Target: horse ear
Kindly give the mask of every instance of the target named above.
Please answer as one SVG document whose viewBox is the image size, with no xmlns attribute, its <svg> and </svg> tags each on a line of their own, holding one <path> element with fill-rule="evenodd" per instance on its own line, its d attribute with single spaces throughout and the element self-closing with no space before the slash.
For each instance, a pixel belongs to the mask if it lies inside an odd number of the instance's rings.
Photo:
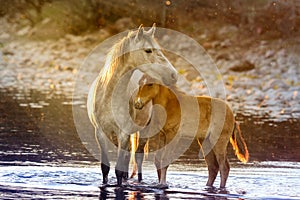
<svg viewBox="0 0 300 200">
<path fill-rule="evenodd" d="M 146 79 L 147 78 L 143 75 L 139 81 L 139 86 L 141 86 L 145 84 Z"/>
<path fill-rule="evenodd" d="M 154 34 L 156 30 L 156 23 L 153 23 L 153 25 L 151 29 L 147 32 L 150 36 L 154 37 Z"/>
<path fill-rule="evenodd" d="M 155 79 L 152 79 L 149 75 L 145 74 L 143 74 L 143 75 L 139 81 L 139 85 L 141 86 L 147 84 L 149 82 L 151 82 Z"/>
<path fill-rule="evenodd" d="M 137 32 L 136 36 L 135 37 L 136 42 L 137 41 L 141 39 L 143 37 L 144 31 L 143 25 L 141 24 L 138 29 Z"/>
</svg>

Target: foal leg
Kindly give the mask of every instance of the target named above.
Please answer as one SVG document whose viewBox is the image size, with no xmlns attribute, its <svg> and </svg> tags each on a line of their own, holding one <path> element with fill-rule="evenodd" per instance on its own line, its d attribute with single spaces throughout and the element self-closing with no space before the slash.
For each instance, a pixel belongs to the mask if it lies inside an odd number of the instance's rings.
<svg viewBox="0 0 300 200">
<path fill-rule="evenodd" d="M 167 182 L 166 180 L 167 170 L 169 165 L 168 161 L 168 157 L 172 152 L 168 151 L 165 146 L 166 146 L 167 142 L 172 140 L 174 135 L 169 131 L 170 132 L 161 131 L 156 139 L 158 139 L 158 143 L 157 141 L 158 146 L 157 150 L 158 150 L 155 156 L 155 165 L 156 165 L 159 182 L 159 183 L 158 187 L 162 189 L 167 188 L 168 188 Z"/>
<path fill-rule="evenodd" d="M 158 155 L 158 153 L 156 153 L 154 163 L 156 167 L 157 171 L 158 180 L 159 184 L 161 180 L 161 167 L 162 169 L 161 163 L 161 159 Z"/>
<path fill-rule="evenodd" d="M 217 161 L 216 157 L 213 151 L 210 151 L 205 157 L 206 165 L 207 163 L 209 175 L 208 180 L 206 184 L 206 186 L 211 187 L 212 187 L 218 173 L 219 169 L 219 165 Z"/>
<path fill-rule="evenodd" d="M 220 176 L 221 180 L 220 185 L 220 189 L 225 191 L 225 188 L 230 169 L 229 163 L 227 157 L 227 147 L 230 135 L 231 134 L 225 134 L 227 133 L 223 131 L 220 136 L 218 141 L 214 147 L 213 150 L 216 157 L 217 161 L 219 165 Z"/>
<path fill-rule="evenodd" d="M 168 165 L 163 167 L 160 160 L 157 160 L 160 158 L 156 158 L 155 160 L 155 164 L 157 169 L 157 173 L 159 181 L 158 187 L 162 189 L 168 187 L 167 184 L 166 177 L 168 166 Z"/>
<path fill-rule="evenodd" d="M 161 169 L 161 173 L 160 178 L 161 176 L 160 181 L 160 185 L 164 187 L 167 187 L 166 175 L 167 173 L 168 166 L 163 167 Z"/>
<path fill-rule="evenodd" d="M 155 156 L 155 164 L 157 169 L 157 173 L 159 182 L 158 187 L 161 188 L 165 188 L 169 187 L 167 185 L 166 177 L 167 171 L 169 165 L 164 166 L 163 161 L 163 157 L 161 152 L 158 152 Z"/>
<path fill-rule="evenodd" d="M 222 153 L 220 154 L 216 154 L 217 161 L 219 165 L 221 181 L 220 184 L 220 189 L 225 189 L 226 184 L 228 176 L 229 176 L 230 167 L 229 164 L 226 153 Z"/>
</svg>

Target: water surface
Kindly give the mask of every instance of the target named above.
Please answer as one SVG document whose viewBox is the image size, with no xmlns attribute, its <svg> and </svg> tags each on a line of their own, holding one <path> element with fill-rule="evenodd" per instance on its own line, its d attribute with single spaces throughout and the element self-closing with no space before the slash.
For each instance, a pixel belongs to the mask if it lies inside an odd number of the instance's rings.
<svg viewBox="0 0 300 200">
<path fill-rule="evenodd" d="M 198 147 L 196 143 L 169 168 L 167 180 L 169 184 L 169 190 L 159 190 L 154 187 L 157 181 L 155 168 L 151 161 L 147 161 L 144 165 L 144 173 L 145 181 L 141 186 L 136 186 L 136 179 L 130 180 L 131 186 L 119 191 L 114 186 L 100 192 L 101 178 L 99 163 L 85 148 L 78 136 L 74 124 L 72 114 L 72 98 L 55 91 L 39 92 L 34 90 L 26 91 L 21 91 L 10 89 L 2 89 L 0 95 L 0 199 L 83 199 L 87 198 L 96 199 L 102 198 L 113 199 L 117 198 L 122 199 L 246 199 L 300 199 L 300 163 L 299 120 L 292 119 L 284 122 L 272 122 L 266 117 L 237 115 L 237 119 L 241 124 L 241 128 L 248 145 L 251 158 L 249 163 L 245 165 L 238 162 L 230 148 L 228 149 L 231 166 L 231 170 L 227 185 L 230 195 L 225 196 L 209 195 L 203 190 L 207 179 L 207 171 L 204 161 L 198 159 Z M 110 184 L 115 184 L 114 170 L 110 172 Z M 84 109 L 84 101 L 79 100 L 75 102 Z M 219 185 L 219 177 L 214 185 Z"/>
</svg>

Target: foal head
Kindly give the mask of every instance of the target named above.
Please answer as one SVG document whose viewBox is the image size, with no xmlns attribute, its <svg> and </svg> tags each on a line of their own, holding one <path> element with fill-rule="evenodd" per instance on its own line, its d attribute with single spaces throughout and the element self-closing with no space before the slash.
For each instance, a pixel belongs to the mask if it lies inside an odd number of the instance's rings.
<svg viewBox="0 0 300 200">
<path fill-rule="evenodd" d="M 154 99 L 159 94 L 161 85 L 156 81 L 148 76 L 144 76 L 139 82 L 140 85 L 138 90 L 137 94 L 134 99 L 134 107 L 137 109 L 143 109 L 144 106 L 149 102 Z"/>
</svg>

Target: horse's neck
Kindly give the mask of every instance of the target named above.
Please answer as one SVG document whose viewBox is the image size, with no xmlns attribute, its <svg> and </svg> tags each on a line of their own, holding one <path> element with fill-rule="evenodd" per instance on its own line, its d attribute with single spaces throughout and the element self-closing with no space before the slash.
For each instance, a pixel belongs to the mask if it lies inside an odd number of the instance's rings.
<svg viewBox="0 0 300 200">
<path fill-rule="evenodd" d="M 120 69 L 116 69 L 112 76 L 110 80 L 107 84 L 104 90 L 104 97 L 107 101 L 108 100 L 112 97 L 114 91 L 115 92 L 122 92 L 123 94 L 127 93 L 128 84 L 129 84 L 133 71 L 127 70 L 130 68 L 125 65 L 126 66 L 117 67 Z"/>
<path fill-rule="evenodd" d="M 131 92 L 129 89 L 130 80 L 133 72 L 133 70 L 128 70 L 124 69 L 119 71 L 115 71 L 111 78 L 105 87 L 99 87 L 98 94 L 99 100 L 98 102 L 96 98 L 96 104 L 98 104 L 98 114 L 100 117 L 102 122 L 108 122 L 106 127 L 106 131 L 113 131 L 118 134 L 121 131 L 125 133 L 132 133 L 138 131 L 135 125 L 130 121 L 131 119 L 132 107 L 128 105 L 128 101 L 130 101 L 130 97 Z"/>
</svg>

